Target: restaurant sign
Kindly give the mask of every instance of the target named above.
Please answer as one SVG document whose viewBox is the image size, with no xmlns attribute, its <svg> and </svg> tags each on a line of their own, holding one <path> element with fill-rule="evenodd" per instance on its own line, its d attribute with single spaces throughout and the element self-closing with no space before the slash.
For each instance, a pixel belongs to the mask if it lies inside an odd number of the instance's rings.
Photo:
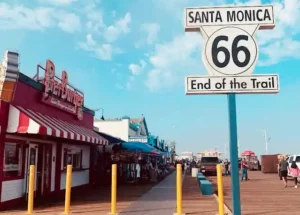
<svg viewBox="0 0 300 215">
<path fill-rule="evenodd" d="M 129 137 L 128 143 L 129 142 L 138 142 L 147 143 L 148 142 L 148 138 L 146 137 Z"/>
<path fill-rule="evenodd" d="M 68 82 L 68 76 L 66 71 L 62 71 L 62 75 L 60 79 L 55 76 L 55 65 L 51 60 L 47 60 L 46 64 L 45 75 L 43 83 L 45 87 L 42 99 L 43 102 L 47 104 L 60 109 L 69 113 L 76 115 L 79 120 L 83 120 L 83 109 L 82 109 L 84 101 L 84 94 L 77 89 L 71 86 Z"/>
</svg>

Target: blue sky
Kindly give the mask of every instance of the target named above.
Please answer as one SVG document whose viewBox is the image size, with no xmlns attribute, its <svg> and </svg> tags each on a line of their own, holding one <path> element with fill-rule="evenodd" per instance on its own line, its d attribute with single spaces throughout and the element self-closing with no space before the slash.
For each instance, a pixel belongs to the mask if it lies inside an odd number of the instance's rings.
<svg viewBox="0 0 300 215">
<path fill-rule="evenodd" d="M 298 24 L 300 20 L 300 0 L 266 1 L 252 0 L 248 1 L 198 0 L 129 0 L 125 1 L 113 0 L 2 0 L 0 4 L 0 53 L 8 49 L 19 51 L 21 58 L 21 71 L 32 77 L 35 73 L 37 64 L 45 64 L 46 59 L 51 58 L 55 63 L 58 71 L 64 69 L 68 70 L 70 82 L 85 92 L 85 105 L 91 108 L 104 108 L 105 118 L 114 118 L 126 115 L 134 117 L 144 114 L 151 132 L 168 140 L 175 140 L 179 151 L 187 150 L 197 152 L 217 146 L 222 152 L 228 140 L 227 96 L 216 95 L 208 96 L 186 96 L 184 90 L 184 75 L 207 74 L 201 60 L 202 39 L 198 33 L 184 33 L 182 17 L 184 6 L 199 6 L 233 4 L 253 4 L 270 3 L 275 5 L 276 26 L 273 31 L 261 31 L 256 34 L 260 50 L 259 61 L 253 73 L 280 74 L 281 92 L 277 95 L 237 95 L 238 129 L 241 150 L 251 149 L 260 154 L 265 153 L 263 136 L 259 129 L 266 129 L 271 139 L 269 146 L 269 153 L 299 153 L 300 135 L 300 51 L 300 28 Z"/>
</svg>

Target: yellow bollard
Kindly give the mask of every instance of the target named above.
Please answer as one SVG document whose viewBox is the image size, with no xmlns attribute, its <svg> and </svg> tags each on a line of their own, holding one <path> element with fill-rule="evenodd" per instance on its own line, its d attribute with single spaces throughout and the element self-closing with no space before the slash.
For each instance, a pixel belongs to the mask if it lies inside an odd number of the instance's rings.
<svg viewBox="0 0 300 215">
<path fill-rule="evenodd" d="M 177 199 L 177 211 L 176 215 L 182 215 L 182 164 L 177 164 L 176 168 L 177 172 L 176 179 L 176 190 L 177 192 L 176 191 Z"/>
<path fill-rule="evenodd" d="M 114 215 L 118 214 L 116 212 L 117 191 L 117 164 L 112 164 L 112 175 L 111 182 L 112 180 L 111 187 L 111 213 L 109 214 Z"/>
<path fill-rule="evenodd" d="M 223 181 L 222 177 L 223 177 L 222 173 L 222 169 L 221 164 L 217 164 L 217 174 L 218 190 L 218 197 L 219 211 L 219 215 L 224 215 L 224 204 L 223 187 Z"/>
<path fill-rule="evenodd" d="M 28 187 L 29 185 L 28 190 L 28 209 L 27 214 L 31 214 L 33 213 L 34 197 L 35 181 L 35 165 L 30 165 L 29 182 Z"/>
<path fill-rule="evenodd" d="M 70 212 L 71 193 L 72 177 L 72 165 L 67 165 L 67 169 L 66 182 L 65 199 L 65 205 L 64 214 L 69 214 Z"/>
</svg>

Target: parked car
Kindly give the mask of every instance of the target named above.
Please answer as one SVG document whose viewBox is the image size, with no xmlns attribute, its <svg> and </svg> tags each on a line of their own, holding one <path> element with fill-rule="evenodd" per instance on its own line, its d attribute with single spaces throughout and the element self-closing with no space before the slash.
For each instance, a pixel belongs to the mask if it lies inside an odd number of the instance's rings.
<svg viewBox="0 0 300 215">
<path fill-rule="evenodd" d="M 207 174 L 212 174 L 216 175 L 217 173 L 216 165 L 220 163 L 219 158 L 217 157 L 202 157 L 200 161 L 200 172 L 201 172 L 206 175 Z"/>
</svg>

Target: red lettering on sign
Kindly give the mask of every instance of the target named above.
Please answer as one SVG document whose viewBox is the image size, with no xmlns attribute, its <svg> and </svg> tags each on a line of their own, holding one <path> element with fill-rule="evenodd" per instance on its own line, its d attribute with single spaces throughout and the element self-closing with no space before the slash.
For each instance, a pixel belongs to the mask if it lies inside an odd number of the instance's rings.
<svg viewBox="0 0 300 215">
<path fill-rule="evenodd" d="M 70 88 L 68 82 L 68 76 L 66 71 L 62 71 L 61 81 L 55 80 L 55 65 L 51 60 L 47 60 L 46 65 L 44 82 L 45 88 L 43 95 L 43 101 L 51 105 L 64 110 L 71 113 L 76 114 L 79 119 L 83 118 L 82 108 L 84 100 L 84 96 L 75 89 Z"/>
</svg>

